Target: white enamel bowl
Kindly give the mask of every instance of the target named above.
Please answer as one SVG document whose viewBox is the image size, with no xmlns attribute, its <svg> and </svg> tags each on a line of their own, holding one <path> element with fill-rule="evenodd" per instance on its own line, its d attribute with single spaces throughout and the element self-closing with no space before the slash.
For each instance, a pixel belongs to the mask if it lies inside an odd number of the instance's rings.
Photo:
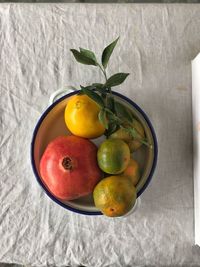
<svg viewBox="0 0 200 267">
<path fill-rule="evenodd" d="M 48 107 L 42 115 L 37 123 L 33 133 L 33 136 L 31 146 L 31 159 L 33 171 L 38 182 L 49 197 L 59 205 L 67 209 L 81 214 L 90 215 L 103 215 L 94 205 L 92 195 L 80 198 L 76 200 L 70 201 L 63 201 L 59 199 L 52 195 L 44 185 L 40 176 L 39 167 L 39 163 L 42 155 L 49 142 L 58 136 L 69 135 L 70 133 L 67 129 L 64 120 L 64 110 L 70 97 L 71 97 L 78 92 L 76 91 L 63 96 Z M 119 101 L 126 105 L 131 109 L 137 119 L 141 122 L 145 130 L 146 137 L 151 145 L 152 143 L 153 148 L 151 149 L 143 145 L 138 151 L 134 152 L 134 157 L 139 163 L 140 167 L 142 171 L 142 176 L 137 186 L 137 196 L 139 197 L 144 191 L 150 182 L 154 172 L 156 166 L 158 150 L 156 136 L 152 125 L 147 116 L 141 108 L 130 99 L 116 92 L 113 92 L 114 97 Z M 103 139 L 102 137 L 97 139 L 91 140 L 98 145 Z"/>
</svg>

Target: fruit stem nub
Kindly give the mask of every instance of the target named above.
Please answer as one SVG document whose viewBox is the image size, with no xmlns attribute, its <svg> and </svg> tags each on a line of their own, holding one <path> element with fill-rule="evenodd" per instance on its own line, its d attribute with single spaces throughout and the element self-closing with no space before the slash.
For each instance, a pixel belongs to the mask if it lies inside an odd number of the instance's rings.
<svg viewBox="0 0 200 267">
<path fill-rule="evenodd" d="M 64 168 L 64 169 L 68 170 L 72 170 L 73 166 L 72 161 L 69 157 L 65 157 L 64 159 L 63 157 L 62 165 Z"/>
</svg>

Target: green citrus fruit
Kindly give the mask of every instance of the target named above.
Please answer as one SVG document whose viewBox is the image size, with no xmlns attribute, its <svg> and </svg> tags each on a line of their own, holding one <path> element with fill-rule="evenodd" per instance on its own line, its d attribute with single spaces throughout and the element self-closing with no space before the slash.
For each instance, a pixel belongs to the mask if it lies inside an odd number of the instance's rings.
<svg viewBox="0 0 200 267">
<path fill-rule="evenodd" d="M 130 151 L 128 145 L 123 141 L 119 139 L 106 139 L 100 146 L 98 150 L 97 156 L 98 162 L 99 167 L 105 172 L 111 174 L 118 174 L 124 171 L 128 165 L 130 160 Z"/>
<path fill-rule="evenodd" d="M 93 192 L 93 196 L 95 204 L 95 205 L 101 212 L 107 216 L 111 217 L 115 217 L 122 216 L 129 212 L 135 204 L 136 198 L 136 190 L 131 181 L 129 178 L 121 176 L 112 176 L 105 178 L 98 183 L 95 188 Z"/>
</svg>

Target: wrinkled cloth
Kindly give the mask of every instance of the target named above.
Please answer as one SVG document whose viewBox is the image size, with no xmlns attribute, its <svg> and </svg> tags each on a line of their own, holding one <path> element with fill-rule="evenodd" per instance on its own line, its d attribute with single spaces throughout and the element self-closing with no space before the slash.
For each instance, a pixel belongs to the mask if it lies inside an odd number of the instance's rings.
<svg viewBox="0 0 200 267">
<path fill-rule="evenodd" d="M 200 50 L 200 5 L 134 4 L 0 4 L 0 11 L 0 262 L 27 264 L 34 266 L 71 266 L 84 265 L 89 267 L 122 266 L 191 266 L 200 264 L 200 249 L 194 246 L 194 221 L 192 155 L 191 77 L 191 61 Z M 70 84 L 76 86 L 81 84 L 85 85 L 103 80 L 98 70 L 94 67 L 76 63 L 70 52 L 70 48 L 86 48 L 96 51 L 99 58 L 104 47 L 117 37 L 121 38 L 112 56 L 108 69 L 110 75 L 117 72 L 127 72 L 131 74 L 123 84 L 115 89 L 136 102 L 147 114 L 151 120 L 158 138 L 159 156 L 157 168 L 151 183 L 141 197 L 141 206 L 136 212 L 125 218 L 108 218 L 104 216 L 86 216 L 72 213 L 57 205 L 45 194 L 37 183 L 32 171 L 30 160 L 30 145 L 34 127 L 38 119 L 47 106 L 50 95 L 56 90 Z"/>
</svg>

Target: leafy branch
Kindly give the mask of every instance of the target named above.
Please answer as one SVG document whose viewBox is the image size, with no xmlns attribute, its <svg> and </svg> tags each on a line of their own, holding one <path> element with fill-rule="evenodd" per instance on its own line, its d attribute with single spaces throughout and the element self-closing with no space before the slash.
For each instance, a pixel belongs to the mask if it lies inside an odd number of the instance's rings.
<svg viewBox="0 0 200 267">
<path fill-rule="evenodd" d="M 132 138 L 139 141 L 147 146 L 151 147 L 151 146 L 144 137 L 143 139 L 140 134 L 137 130 L 133 125 L 134 118 L 132 112 L 124 105 L 120 102 L 116 101 L 113 97 L 111 87 L 117 86 L 121 84 L 125 81 L 129 74 L 130 73 L 117 73 L 113 75 L 108 78 L 106 71 L 110 58 L 117 43 L 119 39 L 119 37 L 106 47 L 103 51 L 101 59 L 101 63 L 98 62 L 94 52 L 86 49 L 80 48 L 79 51 L 75 49 L 71 49 L 72 54 L 78 62 L 85 65 L 92 65 L 99 68 L 103 75 L 105 79 L 105 83 L 94 83 L 88 86 L 81 86 L 80 94 L 86 94 L 98 104 L 101 108 L 98 117 L 99 121 L 103 124 L 106 130 L 104 134 L 108 137 L 115 131 L 120 128 L 124 129 Z"/>
</svg>

